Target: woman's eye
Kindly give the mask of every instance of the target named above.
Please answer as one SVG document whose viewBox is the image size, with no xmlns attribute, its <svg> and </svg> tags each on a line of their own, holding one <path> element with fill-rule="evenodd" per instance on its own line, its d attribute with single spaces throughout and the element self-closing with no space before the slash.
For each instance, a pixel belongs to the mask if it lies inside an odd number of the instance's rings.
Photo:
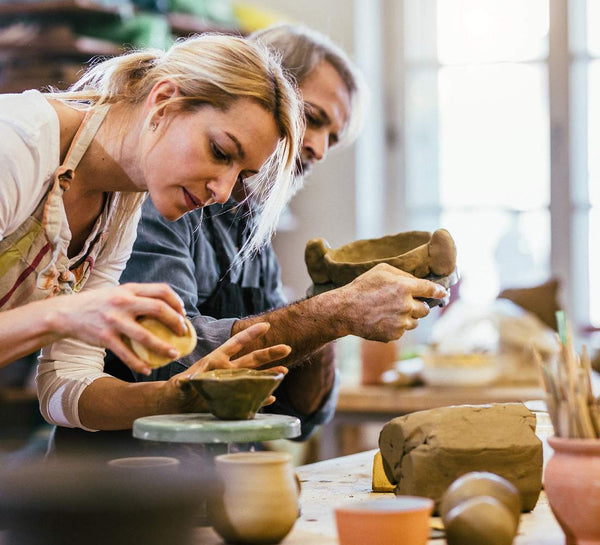
<svg viewBox="0 0 600 545">
<path fill-rule="evenodd" d="M 220 149 L 216 144 L 212 143 L 211 144 L 211 148 L 213 156 L 219 161 L 229 161 L 229 156 Z"/>
</svg>

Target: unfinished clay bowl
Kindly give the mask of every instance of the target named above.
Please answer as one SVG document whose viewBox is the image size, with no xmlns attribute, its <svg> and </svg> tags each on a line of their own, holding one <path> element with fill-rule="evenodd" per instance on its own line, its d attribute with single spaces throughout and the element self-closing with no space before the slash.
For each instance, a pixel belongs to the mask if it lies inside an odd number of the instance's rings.
<svg viewBox="0 0 600 545">
<path fill-rule="evenodd" d="M 253 419 L 258 410 L 281 382 L 284 377 L 283 373 L 267 370 L 242 369 L 219 369 L 195 374 L 191 377 L 190 382 L 207 403 L 210 412 L 219 419 L 228 420 L 246 420 Z"/>
<path fill-rule="evenodd" d="M 337 286 L 345 285 L 358 276 L 380 263 L 386 263 L 420 278 L 431 276 L 438 277 L 448 276 L 456 269 L 456 248 L 450 233 L 442 228 L 432 233 L 424 231 L 411 231 L 374 239 L 361 239 L 333 250 L 323 238 L 315 238 L 308 241 L 305 251 L 305 260 L 309 274 L 315 284 L 333 284 Z"/>
</svg>

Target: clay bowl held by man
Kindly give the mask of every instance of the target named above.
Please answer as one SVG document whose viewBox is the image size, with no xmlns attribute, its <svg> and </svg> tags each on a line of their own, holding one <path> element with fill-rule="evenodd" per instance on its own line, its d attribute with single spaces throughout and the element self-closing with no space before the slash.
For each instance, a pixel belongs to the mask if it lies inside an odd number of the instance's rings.
<svg viewBox="0 0 600 545">
<path fill-rule="evenodd" d="M 258 410 L 281 382 L 284 377 L 283 373 L 267 370 L 239 369 L 219 369 L 211 371 L 196 373 L 190 378 L 190 382 L 207 403 L 209 411 L 219 419 L 228 420 L 246 420 L 253 419 Z"/>
<path fill-rule="evenodd" d="M 350 282 L 355 278 L 380 263 L 386 263 L 420 278 L 449 276 L 456 269 L 456 248 L 450 233 L 442 228 L 432 233 L 424 231 L 411 231 L 374 239 L 357 240 L 333 250 L 326 241 L 320 238 L 311 239 L 306 245 L 305 258 L 307 269 L 315 285 L 331 283 L 338 287 Z"/>
</svg>

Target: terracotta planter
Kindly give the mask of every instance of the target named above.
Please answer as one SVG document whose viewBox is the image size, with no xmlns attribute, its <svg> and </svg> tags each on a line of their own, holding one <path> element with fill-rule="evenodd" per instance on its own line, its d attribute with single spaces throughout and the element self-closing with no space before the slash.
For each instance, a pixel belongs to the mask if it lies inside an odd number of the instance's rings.
<svg viewBox="0 0 600 545">
<path fill-rule="evenodd" d="M 554 452 L 546 467 L 544 484 L 549 503 L 556 518 L 565 533 L 568 545 L 600 545 L 600 490 L 600 439 L 576 439 L 552 437 L 547 439 Z"/>
</svg>

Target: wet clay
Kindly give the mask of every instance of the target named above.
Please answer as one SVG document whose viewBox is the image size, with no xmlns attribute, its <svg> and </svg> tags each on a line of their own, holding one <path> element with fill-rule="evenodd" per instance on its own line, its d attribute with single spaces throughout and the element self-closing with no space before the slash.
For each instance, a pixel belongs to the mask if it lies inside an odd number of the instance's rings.
<svg viewBox="0 0 600 545">
<path fill-rule="evenodd" d="M 361 239 L 333 250 L 323 238 L 315 238 L 308 241 L 305 251 L 305 260 L 308 271 L 314 284 L 333 284 L 337 286 L 345 285 L 361 274 L 380 263 L 386 263 L 420 278 L 431 276 L 443 277 L 449 275 L 456 269 L 456 248 L 450 233 L 442 228 L 432 233 L 424 231 L 411 231 L 374 239 Z"/>
<path fill-rule="evenodd" d="M 518 488 L 524 512 L 532 510 L 540 494 L 542 481 L 542 444 L 535 434 L 536 415 L 520 403 L 503 404 L 450 406 L 412 413 L 393 419 L 384 426 L 379 436 L 379 447 L 382 454 L 384 469 L 389 480 L 396 485 L 395 494 L 425 496 L 434 500 L 438 512 L 441 500 L 446 490 L 459 476 L 472 471 L 487 471 L 501 476 Z"/>
<path fill-rule="evenodd" d="M 189 319 L 184 318 L 187 328 L 185 335 L 177 335 L 168 327 L 157 319 L 147 317 L 143 317 L 137 321 L 153 334 L 174 347 L 179 353 L 181 357 L 188 355 L 195 347 L 197 343 L 197 337 L 195 329 Z M 150 350 L 145 346 L 132 339 L 127 339 L 132 349 L 140 359 L 148 363 L 151 368 L 156 368 L 165 365 L 173 360 L 173 358 L 156 353 Z"/>
</svg>

